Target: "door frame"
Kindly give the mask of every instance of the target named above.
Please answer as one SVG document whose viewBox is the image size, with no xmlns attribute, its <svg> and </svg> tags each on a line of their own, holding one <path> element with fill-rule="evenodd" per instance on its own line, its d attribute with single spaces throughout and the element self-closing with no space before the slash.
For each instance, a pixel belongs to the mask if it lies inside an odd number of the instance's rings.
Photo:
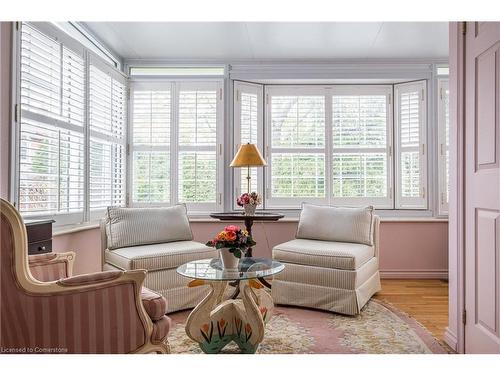
<svg viewBox="0 0 500 375">
<path fill-rule="evenodd" d="M 464 353 L 465 345 L 465 231 L 465 101 L 465 37 L 467 29 L 471 32 L 475 22 L 450 22 L 449 26 L 450 102 L 450 163 L 449 224 L 449 323 L 444 336 L 444 341 L 458 353 Z"/>
</svg>

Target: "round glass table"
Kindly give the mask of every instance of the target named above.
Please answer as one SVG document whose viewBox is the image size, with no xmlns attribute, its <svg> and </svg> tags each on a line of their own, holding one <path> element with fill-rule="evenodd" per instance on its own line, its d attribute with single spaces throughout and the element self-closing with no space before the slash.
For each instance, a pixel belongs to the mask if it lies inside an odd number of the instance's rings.
<svg viewBox="0 0 500 375">
<path fill-rule="evenodd" d="M 225 281 L 244 280 L 268 277 L 276 274 L 280 272 L 284 269 L 284 265 L 280 262 L 265 258 L 241 258 L 237 269 L 224 269 L 220 258 L 206 259 L 189 262 L 178 267 L 177 271 L 180 275 L 191 278 L 200 280 L 219 281 Z"/>
<path fill-rule="evenodd" d="M 264 290 L 264 286 L 258 279 L 274 275 L 284 270 L 285 266 L 279 262 L 263 258 L 241 258 L 237 269 L 224 269 L 219 258 L 192 261 L 178 267 L 177 272 L 181 275 L 193 279 L 188 285 L 192 287 L 199 287 L 205 285 L 209 287 L 208 294 L 191 312 L 186 323 L 186 333 L 192 340 L 196 341 L 205 353 L 218 353 L 229 343 L 233 341 L 237 344 L 243 353 L 254 353 L 264 338 L 265 325 L 270 320 L 274 306 L 271 296 Z M 235 299 L 228 297 L 226 292 L 229 281 L 240 281 L 241 299 Z"/>
</svg>

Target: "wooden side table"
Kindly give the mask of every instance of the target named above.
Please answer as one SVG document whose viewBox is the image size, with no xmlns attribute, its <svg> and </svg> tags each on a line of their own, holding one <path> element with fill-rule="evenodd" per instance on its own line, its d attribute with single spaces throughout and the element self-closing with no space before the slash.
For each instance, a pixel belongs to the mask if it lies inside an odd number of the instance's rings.
<svg viewBox="0 0 500 375">
<path fill-rule="evenodd" d="M 221 213 L 211 213 L 210 217 L 218 219 L 222 221 L 243 221 L 245 224 L 245 228 L 248 232 L 251 237 L 252 235 L 252 228 L 254 221 L 277 221 L 284 217 L 284 215 L 275 213 L 267 212 L 257 212 L 253 215 L 246 215 L 242 212 L 225 212 Z M 235 293 L 233 294 L 232 298 L 236 298 L 240 292 L 239 281 L 229 284 L 236 287 Z M 271 288 L 271 284 L 267 282 L 264 278 L 259 278 L 259 280 L 265 287 Z M 251 247 L 246 251 L 245 257 L 252 257 L 252 249 Z"/>
<path fill-rule="evenodd" d="M 254 221 L 277 221 L 285 216 L 284 215 L 275 213 L 265 212 L 256 212 L 253 216 L 244 215 L 244 213 L 234 212 L 226 212 L 224 213 L 211 213 L 210 217 L 218 219 L 222 221 L 243 221 L 245 224 L 245 228 L 248 232 L 251 237 L 252 233 L 252 227 Z M 252 257 L 252 248 L 249 248 L 246 253 L 246 257 Z"/>
</svg>

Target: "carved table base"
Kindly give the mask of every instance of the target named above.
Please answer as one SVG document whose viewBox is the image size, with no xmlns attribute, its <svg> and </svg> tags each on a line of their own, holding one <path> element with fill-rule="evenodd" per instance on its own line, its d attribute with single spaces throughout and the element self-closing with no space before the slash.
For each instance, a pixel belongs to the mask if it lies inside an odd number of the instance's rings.
<svg viewBox="0 0 500 375">
<path fill-rule="evenodd" d="M 232 341 L 236 343 L 243 353 L 255 353 L 264 336 L 265 325 L 272 315 L 274 305 L 271 296 L 263 290 L 263 285 L 254 279 L 241 281 L 242 299 L 225 299 L 224 296 L 228 283 L 224 281 L 211 282 L 200 280 L 194 280 L 188 285 L 195 286 L 207 284 L 212 287 L 209 293 L 193 310 L 186 321 L 186 334 L 193 340 L 199 343 L 201 349 L 206 353 L 219 353 L 226 345 Z"/>
</svg>

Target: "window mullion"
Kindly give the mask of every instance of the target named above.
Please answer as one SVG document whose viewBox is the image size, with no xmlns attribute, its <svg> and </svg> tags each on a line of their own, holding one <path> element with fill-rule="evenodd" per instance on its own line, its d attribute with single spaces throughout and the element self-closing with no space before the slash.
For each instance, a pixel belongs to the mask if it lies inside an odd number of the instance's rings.
<svg viewBox="0 0 500 375">
<path fill-rule="evenodd" d="M 325 97 L 325 187 L 326 201 L 329 205 L 332 204 L 333 194 L 332 164 L 333 160 L 333 110 L 332 95 L 331 90 L 327 90 Z"/>
<path fill-rule="evenodd" d="M 170 171 L 171 169 L 170 178 L 170 201 L 173 205 L 178 202 L 178 197 L 179 175 L 178 171 L 179 159 L 179 86 L 176 82 L 172 82 L 170 87 L 171 93 L 171 128 L 170 141 L 171 139 L 170 148 Z"/>
<path fill-rule="evenodd" d="M 85 110 L 84 111 L 84 212 L 83 221 L 87 223 L 90 219 L 90 60 L 89 55 L 85 50 L 84 55 L 85 66 L 84 83 L 84 91 L 85 95 L 84 106 Z"/>
</svg>

